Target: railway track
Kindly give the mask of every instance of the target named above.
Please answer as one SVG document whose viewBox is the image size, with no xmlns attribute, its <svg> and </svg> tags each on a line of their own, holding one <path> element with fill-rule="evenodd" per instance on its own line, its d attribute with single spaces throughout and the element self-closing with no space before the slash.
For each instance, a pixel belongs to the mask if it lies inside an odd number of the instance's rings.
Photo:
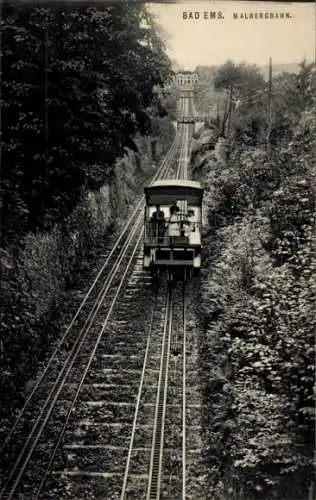
<svg viewBox="0 0 316 500">
<path fill-rule="evenodd" d="M 101 312 L 105 317 L 104 321 L 100 324 L 102 335 L 108 322 L 118 296 L 131 269 L 137 248 L 139 247 L 142 235 L 143 211 L 144 197 L 142 197 L 134 210 L 102 267 L 87 293 L 65 333 L 56 347 L 43 372 L 37 381 L 13 427 L 1 447 L 1 456 L 5 458 L 7 463 L 11 463 L 11 469 L 4 482 L 0 495 L 1 498 L 15 498 L 17 489 L 34 453 L 37 445 L 49 420 L 54 418 L 53 412 L 64 386 L 70 375 L 77 380 L 79 393 L 82 381 L 79 375 L 80 369 L 80 354 L 90 349 L 85 344 L 97 346 L 99 336 L 93 339 L 92 329 L 96 324 Z M 181 146 L 180 139 L 177 135 L 173 144 L 153 179 L 166 177 L 170 171 Z M 30 410 L 37 409 L 37 416 L 31 427 L 25 423 L 25 417 Z M 10 445 L 13 443 L 19 446 L 18 456 L 12 465 L 12 456 L 17 451 Z M 89 370 L 90 362 L 94 354 L 94 348 L 86 366 Z M 23 441 L 22 435 L 27 435 L 27 439 Z M 84 368 L 83 377 L 88 372 Z M 105 299 L 109 306 L 105 305 Z M 77 396 L 76 392 L 74 403 Z"/>
<path fill-rule="evenodd" d="M 200 428 L 197 424 L 200 420 L 199 396 L 196 390 L 198 370 L 197 366 L 196 337 L 195 326 L 192 314 L 188 312 L 192 302 L 192 292 L 185 283 L 173 288 L 165 287 L 165 294 L 161 290 L 152 312 L 136 401 L 132 427 L 130 433 L 128 450 L 120 495 L 112 498 L 157 500 L 162 499 L 205 499 L 200 487 L 197 471 L 197 458 L 201 453 Z"/>
<path fill-rule="evenodd" d="M 43 372 L 37 380 L 17 420 L 1 447 L 1 454 L 10 465 L 10 469 L 2 481 L 1 499 L 64 498 L 72 497 L 69 491 L 69 477 L 75 478 L 89 477 L 93 482 L 108 479 L 113 486 L 113 493 L 110 486 L 106 498 L 145 498 L 144 492 L 147 488 L 147 499 L 160 498 L 162 481 L 166 481 L 162 471 L 163 448 L 168 389 L 170 353 L 174 308 L 174 291 L 168 291 L 165 317 L 161 318 L 161 297 L 156 297 L 151 305 L 152 290 L 141 269 L 140 243 L 142 238 L 144 196 L 139 201 L 65 332 L 55 349 Z M 113 444 L 103 443 L 89 409 L 99 406 L 92 403 L 101 403 L 103 395 L 112 405 L 110 419 L 113 424 L 110 428 L 132 427 L 129 449 Z M 170 150 L 153 179 L 168 177 L 178 157 L 176 176 L 184 179 L 187 175 L 188 141 L 188 128 L 182 125 Z M 135 399 L 135 384 L 126 383 L 123 390 L 122 383 L 104 383 L 104 360 L 110 363 L 115 362 L 119 374 L 131 368 L 134 382 L 133 366 L 137 375 L 144 350 L 145 355 L 134 415 Z M 101 453 L 106 464 L 105 452 L 119 450 L 116 460 L 119 465 L 114 472 L 111 464 L 105 472 L 87 470 L 82 450 Z M 147 321 L 136 314 L 136 325 L 125 310 L 129 299 L 135 300 L 135 292 L 142 297 L 140 305 L 147 303 L 152 312 L 147 340 L 145 345 Z M 183 386 L 182 419 L 182 498 L 185 498 L 186 459 L 185 444 L 185 363 L 186 355 L 184 350 L 182 373 Z M 96 444 L 67 443 L 68 436 L 78 436 L 78 414 L 80 418 L 79 435 L 84 421 L 88 430 L 93 427 Z M 117 422 L 115 409 L 119 413 L 124 405 L 116 407 L 113 400 L 117 397 L 116 390 L 122 391 L 122 399 L 133 396 L 127 405 L 128 411 L 122 421 Z M 84 469 L 77 475 L 77 466 L 68 468 L 75 450 L 80 454 Z M 141 458 L 141 472 L 130 473 L 135 456 Z M 142 496 L 128 497 L 130 477 L 134 478 L 133 488 L 140 492 Z M 76 493 L 72 498 L 95 498 L 92 493 Z M 146 382 L 144 365 L 148 368 L 153 386 Z M 144 436 L 138 427 L 140 418 L 146 421 Z M 121 356 L 118 347 L 123 351 L 127 346 L 129 354 L 132 344 L 134 353 Z M 159 331 L 162 336 L 163 351 L 159 352 Z M 147 445 L 135 450 L 137 440 Z M 140 408 L 148 410 L 141 418 Z M 156 368 L 160 359 L 159 379 Z M 28 418 L 30 414 L 36 415 L 33 420 Z M 63 463 L 63 471 L 57 468 Z M 175 495 L 165 498 L 180 498 Z M 158 397 L 154 404 L 152 397 Z M 150 457 L 149 475 L 147 470 Z M 151 429 L 153 420 L 156 426 Z M 177 337 L 185 338 L 183 334 Z"/>
<path fill-rule="evenodd" d="M 187 496 L 186 488 L 187 462 L 186 435 L 186 361 L 187 357 L 186 328 L 187 300 L 186 284 L 184 282 L 182 292 L 182 297 L 178 298 L 179 292 L 170 287 L 167 290 L 162 332 L 160 336 L 157 332 L 152 336 L 153 321 L 149 330 L 147 343 L 132 429 L 120 500 L 127 498 L 146 498 L 146 500 L 156 500 L 163 498 L 184 500 Z M 135 486 L 135 475 L 129 473 L 133 468 L 132 458 L 134 446 L 134 438 L 138 423 L 143 421 L 140 408 L 142 393 L 146 387 L 146 373 L 150 346 L 153 342 L 158 342 L 157 346 L 160 350 L 160 363 L 159 376 L 155 390 L 156 394 L 155 412 L 153 422 L 151 449 L 148 447 L 148 435 L 143 437 L 147 444 L 147 450 L 151 450 L 148 474 L 145 487 L 143 479 Z M 183 144 L 179 155 L 176 178 L 187 178 L 188 172 L 187 168 L 189 159 L 189 130 L 187 126 L 180 124 L 179 129 L 182 136 Z M 181 104 L 181 112 L 187 112 L 188 101 L 183 100 Z M 174 370 L 169 370 L 172 363 Z M 177 436 L 181 436 L 180 442 Z"/>
</svg>

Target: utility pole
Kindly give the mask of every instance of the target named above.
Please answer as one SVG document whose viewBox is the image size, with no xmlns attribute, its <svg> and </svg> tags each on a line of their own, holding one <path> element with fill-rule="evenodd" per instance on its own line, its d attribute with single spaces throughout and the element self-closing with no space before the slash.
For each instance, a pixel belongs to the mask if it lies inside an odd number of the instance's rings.
<svg viewBox="0 0 316 500">
<path fill-rule="evenodd" d="M 228 115 L 228 111 L 229 103 L 228 105 L 229 97 L 229 89 L 227 89 L 226 94 L 225 104 L 223 120 L 222 127 L 222 133 L 224 137 L 225 135 L 226 123 Z"/>
<path fill-rule="evenodd" d="M 231 132 L 231 126 L 232 108 L 232 104 L 233 90 L 233 86 L 230 87 L 229 98 L 228 116 L 228 121 L 227 132 L 228 138 L 230 138 Z"/>
<path fill-rule="evenodd" d="M 220 107 L 220 99 L 218 96 L 217 103 L 217 109 L 216 120 L 216 124 L 219 130 L 220 126 L 220 117 L 219 113 Z"/>
<path fill-rule="evenodd" d="M 267 151 L 269 158 L 271 154 L 271 145 L 270 140 L 272 125 L 272 59 L 270 56 L 269 61 L 269 73 L 268 90 L 268 94 L 267 115 L 267 134 L 266 139 Z"/>
</svg>

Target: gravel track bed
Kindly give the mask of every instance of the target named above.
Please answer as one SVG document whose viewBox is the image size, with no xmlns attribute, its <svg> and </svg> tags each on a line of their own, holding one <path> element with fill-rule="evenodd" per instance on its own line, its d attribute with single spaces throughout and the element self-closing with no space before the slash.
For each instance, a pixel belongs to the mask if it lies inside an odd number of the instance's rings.
<svg viewBox="0 0 316 500">
<path fill-rule="evenodd" d="M 120 486 L 117 475 L 111 476 L 100 475 L 92 476 L 86 476 L 79 474 L 70 476 L 66 474 L 54 473 L 47 483 L 47 486 L 45 495 L 45 499 L 60 500 L 70 499 L 81 500 L 93 499 L 94 500 L 117 500 L 120 496 L 121 487 Z M 105 490 L 107 492 L 106 497 L 104 494 Z M 21 498 L 17 500 L 27 500 L 22 498 Z"/>
<path fill-rule="evenodd" d="M 96 385 L 85 385 L 82 389 L 80 393 L 80 401 L 86 402 L 89 401 L 94 402 L 105 401 L 130 402 L 136 396 L 138 388 L 136 382 L 135 385 L 115 384 L 106 384 L 102 387 L 99 383 L 96 387 Z M 63 397 L 67 399 L 73 394 L 74 386 L 67 386 L 63 392 Z"/>
<path fill-rule="evenodd" d="M 183 419 L 182 414 L 183 360 L 182 303 L 182 293 L 181 284 L 177 284 L 173 298 L 174 308 L 171 341 L 168 379 L 167 402 L 165 422 L 162 493 L 161 498 L 173 500 L 182 498 L 182 429 Z M 202 441 L 201 432 L 201 399 L 198 389 L 199 382 L 196 323 L 193 311 L 197 299 L 193 288 L 188 290 L 187 305 L 186 360 L 186 454 L 187 458 L 186 467 L 186 497 L 196 500 L 206 498 L 203 491 L 204 477 L 203 460 L 201 456 Z M 146 498 L 147 484 L 139 475 L 149 470 L 149 460 L 146 467 L 146 453 L 142 453 L 142 462 L 132 463 L 129 471 L 132 476 L 128 478 L 127 498 L 138 500 Z M 151 421 L 142 417 L 143 411 L 139 415 L 141 422 L 135 433 L 135 446 L 141 445 L 150 447 L 151 427 L 145 423 Z M 146 383 L 141 398 L 142 403 L 152 402 L 152 414 L 154 414 L 157 391 L 157 384 L 148 385 L 145 374 Z M 161 346 L 157 337 L 152 353 L 156 350 L 157 354 L 149 356 L 147 366 L 157 370 L 160 365 L 160 356 Z M 163 324 L 159 325 L 162 331 Z M 141 441 L 137 441 L 140 435 Z M 142 430 L 139 434 L 138 429 Z"/>
<path fill-rule="evenodd" d="M 130 424 L 132 420 L 140 370 L 142 366 L 143 346 L 145 345 L 147 324 L 142 314 L 144 307 L 150 310 L 152 299 L 152 292 L 148 293 L 148 286 L 143 286 L 135 298 L 135 308 L 137 313 L 131 314 L 131 308 L 126 309 L 123 317 L 122 297 L 117 308 L 118 312 L 113 315 L 114 321 L 110 322 L 108 327 L 104 334 L 106 338 L 100 344 L 92 363 L 91 370 L 86 378 L 86 383 L 80 396 L 80 402 L 71 415 L 69 428 L 66 432 L 64 442 L 69 442 L 67 435 L 70 429 L 76 427 L 75 421 L 79 419 L 110 422 L 119 418 Z M 66 385 L 61 394 L 62 398 L 54 410 L 50 423 L 39 443 L 39 448 L 31 459 L 29 477 L 26 473 L 21 488 L 21 493 L 17 493 L 15 497 L 32 498 L 34 494 L 33 485 L 37 483 L 44 471 L 41 464 L 51 447 L 49 446 L 57 437 L 57 431 L 61 428 L 79 379 L 84 371 L 82 367 L 76 366 L 71 375 L 70 384 Z M 89 432 L 84 441 L 93 444 L 104 441 L 111 444 L 125 446 L 130 430 L 126 425 L 120 429 L 108 425 L 102 432 L 99 427 L 89 425 Z M 124 374 L 125 382 L 128 380 L 128 387 L 121 383 L 104 388 L 98 387 L 92 384 L 104 384 L 106 376 L 110 374 L 111 367 L 118 374 Z M 48 383 L 41 396 L 33 406 L 34 413 L 43 404 L 45 395 L 52 384 Z M 97 409 L 95 404 L 100 401 L 110 402 L 114 400 L 116 404 L 107 409 L 103 407 Z M 91 347 L 99 332 L 98 326 L 94 326 L 89 333 Z M 92 348 L 84 350 L 76 364 L 84 364 L 89 360 L 87 354 Z M 103 461 L 96 459 L 94 466 L 95 470 L 105 470 Z M 59 354 L 59 362 L 55 365 L 53 376 L 60 368 L 63 354 Z M 62 453 L 63 460 L 58 459 L 59 466 L 65 466 L 67 454 Z M 126 401 L 131 402 L 130 406 L 120 408 L 116 405 Z M 128 379 L 124 373 L 125 366 L 130 370 Z M 50 496 L 46 483 L 44 497 Z M 121 450 L 117 459 L 123 461 Z M 83 431 L 82 424 L 79 428 L 79 436 Z M 139 333 L 133 335 L 134 330 Z"/>
<path fill-rule="evenodd" d="M 119 499 L 127 457 L 145 350 L 147 342 L 147 334 L 154 294 L 150 286 L 144 282 L 137 287 L 137 278 L 128 284 L 115 310 L 96 352 L 65 433 L 62 446 L 56 454 L 52 473 L 47 479 L 43 498 L 83 500 L 90 499 Z M 155 316 L 139 408 L 139 413 L 134 438 L 126 499 L 140 500 L 146 498 L 147 485 L 159 371 L 165 300 L 165 287 L 161 288 L 156 307 L 158 312 Z M 201 429 L 201 399 L 198 389 L 198 361 L 194 311 L 196 300 L 194 288 L 188 293 L 186 372 L 186 462 L 187 499 L 197 500 L 207 498 L 203 489 L 204 481 Z M 177 352 L 182 342 L 180 331 L 176 343 L 174 326 L 171 350 L 163 461 L 164 472 L 162 490 L 165 499 L 180 499 L 182 470 L 181 452 L 182 442 L 182 354 Z M 36 457 L 47 455 L 66 414 L 83 369 L 76 363 L 74 376 L 62 391 L 61 398 L 54 413 L 54 425 L 47 428 Z M 32 499 L 34 479 L 34 473 L 25 477 L 23 494 L 15 496 L 17 500 Z M 91 340 L 97 336 L 102 325 L 101 321 L 91 330 Z M 80 361 L 83 365 L 88 361 L 89 348 L 81 352 Z M 175 316 L 174 325 L 182 325 L 179 311 Z M 180 284 L 174 294 L 181 305 Z M 37 466 L 36 477 L 40 477 L 44 470 Z"/>
<path fill-rule="evenodd" d="M 88 420 L 100 422 L 125 422 L 130 423 L 133 418 L 134 405 L 127 404 L 123 404 L 112 402 L 108 402 L 101 405 L 103 406 L 96 406 L 88 405 L 87 403 L 81 402 L 75 407 L 74 412 L 74 416 L 77 420 L 86 421 Z"/>
<path fill-rule="evenodd" d="M 65 468 L 69 472 L 83 471 L 90 472 L 100 472 L 100 463 L 103 463 L 103 470 L 121 474 L 124 472 L 125 464 L 125 456 L 117 457 L 116 453 L 110 448 L 88 449 L 85 447 L 81 448 L 64 451 L 63 456 L 56 457 L 55 466 L 55 470 L 62 473 Z"/>
<path fill-rule="evenodd" d="M 147 340 L 147 331 L 154 294 L 146 286 L 135 292 L 135 283 L 130 305 L 125 293 L 121 302 L 125 302 L 125 308 L 117 307 L 112 318 L 112 327 L 113 331 L 100 343 L 73 414 L 64 438 L 63 453 L 60 454 L 53 473 L 59 472 L 67 476 L 61 476 L 68 492 L 67 498 L 98 498 L 98 489 L 102 490 L 102 498 L 119 498 L 126 461 L 139 383 Z M 140 428 L 135 430 L 134 443 L 137 448 L 149 448 L 151 443 L 154 406 L 143 406 L 146 402 L 154 403 L 158 378 L 157 362 L 153 362 L 153 369 L 145 372 L 145 389 L 140 405 L 143 420 Z M 132 456 L 140 466 L 135 467 L 134 474 L 146 474 L 148 466 L 148 449 L 147 452 L 139 451 Z M 153 342 L 148 353 L 149 358 L 160 355 L 160 346 Z M 80 482 L 80 471 L 97 473 L 100 475 L 84 476 L 85 489 Z M 48 484 L 54 490 L 57 486 L 55 473 Z M 71 394 L 72 386 L 65 388 L 63 395 Z M 83 352 L 82 361 L 86 358 Z M 159 326 L 155 325 L 158 333 Z M 91 448 L 97 444 L 98 448 Z M 157 333 L 153 330 L 153 336 Z M 101 472 L 106 473 L 102 477 Z"/>
</svg>

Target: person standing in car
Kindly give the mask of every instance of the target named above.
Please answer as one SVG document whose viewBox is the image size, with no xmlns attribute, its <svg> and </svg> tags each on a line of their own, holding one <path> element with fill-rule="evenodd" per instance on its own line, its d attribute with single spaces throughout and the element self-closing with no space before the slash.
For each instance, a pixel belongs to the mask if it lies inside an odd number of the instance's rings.
<svg viewBox="0 0 316 500">
<path fill-rule="evenodd" d="M 158 243 L 162 243 L 164 235 L 165 227 L 165 217 L 164 212 L 160 209 L 160 205 L 158 203 L 156 206 L 156 211 L 152 214 L 151 221 L 153 229 L 153 234 L 157 239 L 158 237 Z"/>
<path fill-rule="evenodd" d="M 180 223 L 178 214 L 179 210 L 180 209 L 174 203 L 170 208 L 170 214 L 167 227 L 167 233 L 171 240 L 172 241 L 174 237 L 180 236 Z"/>
</svg>

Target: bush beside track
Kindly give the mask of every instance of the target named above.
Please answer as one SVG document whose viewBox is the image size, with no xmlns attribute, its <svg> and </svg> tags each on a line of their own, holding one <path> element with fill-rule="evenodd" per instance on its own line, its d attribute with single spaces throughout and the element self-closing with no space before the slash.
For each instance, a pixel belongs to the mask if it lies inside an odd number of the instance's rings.
<svg viewBox="0 0 316 500">
<path fill-rule="evenodd" d="M 258 143 L 250 147 L 221 136 L 214 145 L 213 131 L 205 129 L 195 145 L 194 168 L 196 176 L 206 181 L 205 203 L 204 265 L 201 288 L 203 311 L 201 319 L 204 332 L 201 338 L 201 351 L 205 412 L 204 419 L 209 467 L 208 476 L 210 499 L 269 499 L 295 500 L 313 497 L 312 467 L 314 434 L 314 407 L 313 400 L 314 368 L 315 318 L 313 310 L 315 302 L 315 258 L 312 245 L 315 195 L 313 149 L 315 145 L 315 122 L 313 116 L 315 105 L 306 100 L 286 134 L 291 136 L 291 140 L 285 140 L 279 130 L 275 132 L 272 158 L 268 158 L 264 145 Z"/>
</svg>

